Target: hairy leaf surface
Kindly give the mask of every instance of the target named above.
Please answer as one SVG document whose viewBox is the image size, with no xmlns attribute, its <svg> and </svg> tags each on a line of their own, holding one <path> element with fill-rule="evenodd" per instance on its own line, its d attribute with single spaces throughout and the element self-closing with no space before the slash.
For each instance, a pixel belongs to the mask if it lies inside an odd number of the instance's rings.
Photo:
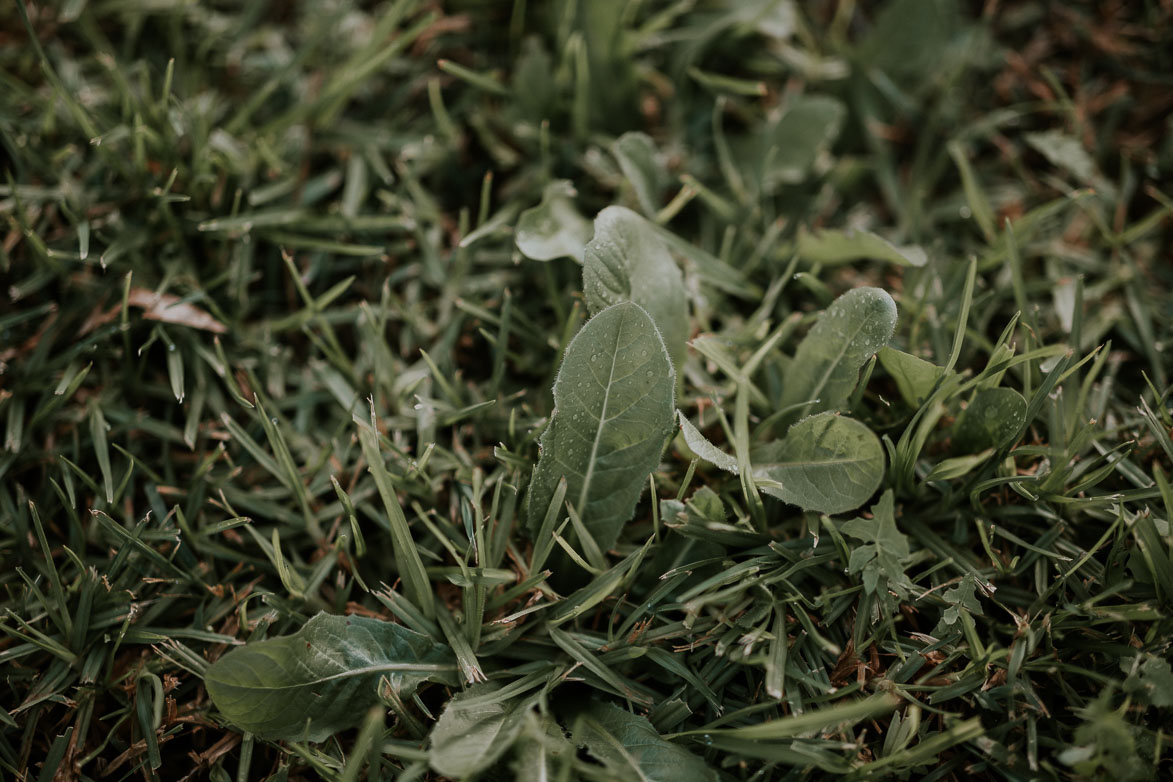
<svg viewBox="0 0 1173 782">
<path fill-rule="evenodd" d="M 560 479 L 565 476 L 568 486 L 566 497 L 578 513 L 586 529 L 603 552 L 614 544 L 623 524 L 629 520 L 650 473 L 655 468 L 674 421 L 674 370 L 660 335 L 648 314 L 636 304 L 625 302 L 607 308 L 590 320 L 569 344 L 554 386 L 554 414 L 541 440 L 541 455 L 530 486 L 528 513 L 531 531 L 536 530 Z"/>
<path fill-rule="evenodd" d="M 683 437 L 688 447 L 699 457 L 723 470 L 730 472 L 736 475 L 739 470 L 736 458 L 720 449 L 704 436 L 687 418 L 682 411 L 677 411 Z"/>
<path fill-rule="evenodd" d="M 377 686 L 383 676 L 401 697 L 408 697 L 420 683 L 433 678 L 449 679 L 456 668 L 450 649 L 402 626 L 370 618 L 319 613 L 294 634 L 253 643 L 231 650 L 207 669 L 204 682 L 216 707 L 237 727 L 265 739 L 322 741 L 334 733 L 360 723 L 368 708 L 378 702 Z"/>
<path fill-rule="evenodd" d="M 587 303 L 592 315 L 621 301 L 632 301 L 647 311 L 658 328 L 674 364 L 678 366 L 685 354 L 685 344 L 689 334 L 688 305 L 682 276 L 664 241 L 658 236 L 653 226 L 637 214 L 626 208 L 612 206 L 602 210 L 596 218 L 594 226 L 594 237 L 586 247 L 583 274 L 583 285 Z"/>
</svg>

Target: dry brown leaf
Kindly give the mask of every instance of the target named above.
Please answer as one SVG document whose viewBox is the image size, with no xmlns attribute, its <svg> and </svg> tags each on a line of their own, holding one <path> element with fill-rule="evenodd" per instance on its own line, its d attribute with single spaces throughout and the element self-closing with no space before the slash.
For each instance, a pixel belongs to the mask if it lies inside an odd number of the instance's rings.
<svg viewBox="0 0 1173 782">
<path fill-rule="evenodd" d="M 144 318 L 210 331 L 219 334 L 226 333 L 227 327 L 215 319 L 206 311 L 171 294 L 159 294 L 144 288 L 132 288 L 129 293 L 128 305 L 144 309 Z"/>
</svg>

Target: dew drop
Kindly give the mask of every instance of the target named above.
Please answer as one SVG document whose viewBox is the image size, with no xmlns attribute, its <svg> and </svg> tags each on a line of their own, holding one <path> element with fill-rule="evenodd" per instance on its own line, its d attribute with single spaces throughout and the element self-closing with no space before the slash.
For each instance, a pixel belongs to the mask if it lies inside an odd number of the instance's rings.
<svg viewBox="0 0 1173 782">
<path fill-rule="evenodd" d="M 168 346 L 168 351 L 170 352 L 174 352 L 176 348 L 174 344 L 172 344 Z"/>
<path fill-rule="evenodd" d="M 277 425 L 278 421 L 279 420 L 275 417 L 273 417 L 271 418 L 271 422 L 273 425 Z"/>
<path fill-rule="evenodd" d="M 591 361 L 593 362 L 597 362 L 601 356 L 597 353 L 595 353 L 591 355 Z"/>
<path fill-rule="evenodd" d="M 649 378 L 653 378 L 655 374 L 654 371 L 650 369 L 646 371 L 646 376 Z"/>
</svg>

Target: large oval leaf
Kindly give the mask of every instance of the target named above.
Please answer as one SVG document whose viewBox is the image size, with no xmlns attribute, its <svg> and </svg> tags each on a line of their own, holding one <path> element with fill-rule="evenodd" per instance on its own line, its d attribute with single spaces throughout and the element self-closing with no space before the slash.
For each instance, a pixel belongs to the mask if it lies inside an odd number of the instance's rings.
<svg viewBox="0 0 1173 782">
<path fill-rule="evenodd" d="M 681 273 L 664 242 L 649 223 L 633 211 L 622 207 L 613 206 L 603 209 L 595 219 L 593 239 L 585 246 L 583 284 L 587 304 L 592 314 L 623 301 L 634 302 L 647 311 L 659 330 L 674 364 L 678 365 L 684 357 L 689 330 L 687 299 Z"/>
<path fill-rule="evenodd" d="M 450 649 L 400 625 L 369 618 L 336 616 L 319 613 L 294 634 L 253 643 L 230 651 L 207 669 L 204 683 L 215 705 L 228 720 L 241 729 L 265 739 L 322 741 L 332 734 L 360 723 L 368 708 L 378 702 L 377 686 L 383 676 L 401 697 L 408 697 L 421 682 L 436 677 L 448 679 L 447 672 L 457 670 Z"/>
<path fill-rule="evenodd" d="M 605 309 L 589 321 L 569 344 L 554 386 L 555 410 L 541 441 L 541 455 L 529 489 L 528 510 L 531 531 L 536 531 L 562 476 L 567 480 L 566 496 L 601 551 L 613 546 L 624 523 L 630 520 L 639 497 L 674 425 L 674 370 L 659 333 L 646 311 L 627 301 Z"/>
<path fill-rule="evenodd" d="M 857 509 L 872 496 L 879 486 L 884 474 L 884 453 L 880 441 L 867 426 L 857 421 L 828 412 L 802 420 L 793 426 L 782 441 L 766 446 L 753 456 L 755 478 L 770 482 L 758 484 L 764 492 L 805 509 L 826 513 L 837 513 Z"/>
<path fill-rule="evenodd" d="M 889 341 L 895 328 L 897 313 L 894 302 L 886 292 L 877 288 L 863 287 L 849 291 L 837 298 L 820 317 L 800 345 L 785 379 L 780 406 L 784 408 L 802 404 L 800 416 L 839 408 L 849 397 L 857 382 L 860 369 L 867 360 Z"/>
</svg>

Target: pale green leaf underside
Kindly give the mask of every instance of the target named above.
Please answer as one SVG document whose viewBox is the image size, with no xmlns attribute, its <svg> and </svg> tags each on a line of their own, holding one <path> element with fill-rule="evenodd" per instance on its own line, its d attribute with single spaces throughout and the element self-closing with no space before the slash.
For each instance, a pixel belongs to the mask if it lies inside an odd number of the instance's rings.
<svg viewBox="0 0 1173 782">
<path fill-rule="evenodd" d="M 697 456 L 721 469 L 737 475 L 739 470 L 736 458 L 719 449 L 688 421 L 687 417 L 679 410 L 678 415 L 684 440 L 688 446 Z"/>
<path fill-rule="evenodd" d="M 322 741 L 332 734 L 360 723 L 368 708 L 378 702 L 377 686 L 383 676 L 402 697 L 408 697 L 421 682 L 434 678 L 448 679 L 456 668 L 450 649 L 402 626 L 370 618 L 337 616 L 319 613 L 294 634 L 253 643 L 231 650 L 208 668 L 204 678 L 210 697 L 222 714 L 237 727 L 265 739 Z"/>
<path fill-rule="evenodd" d="M 839 513 L 859 508 L 877 489 L 884 475 L 884 451 L 877 436 L 863 423 L 828 412 L 799 421 L 791 428 L 784 439 L 766 446 L 754 454 L 754 477 L 777 485 L 759 483 L 762 491 L 804 509 L 827 513 Z"/>
<path fill-rule="evenodd" d="M 603 552 L 615 543 L 623 524 L 627 522 L 673 428 L 675 374 L 662 340 L 648 313 L 634 303 L 626 302 L 607 308 L 590 320 L 569 344 L 554 386 L 554 414 L 541 440 L 541 454 L 530 488 L 527 513 L 532 533 L 538 527 L 560 478 L 567 478 L 566 500 L 575 507 L 584 525 Z"/>
<path fill-rule="evenodd" d="M 927 256 L 922 248 L 915 246 L 897 246 L 875 234 L 864 230 L 847 229 L 837 230 L 800 231 L 797 243 L 797 251 L 800 257 L 827 266 L 831 266 L 866 259 L 882 260 L 903 266 L 924 266 L 927 262 Z"/>
<path fill-rule="evenodd" d="M 494 682 L 479 685 L 455 696 L 446 706 L 430 735 L 429 762 L 433 770 L 446 777 L 462 779 L 485 770 L 494 763 L 513 745 L 525 724 L 526 714 L 535 702 L 531 699 L 509 701 L 493 697 L 501 686 Z"/>
<path fill-rule="evenodd" d="M 886 292 L 877 288 L 863 287 L 848 291 L 836 299 L 820 317 L 800 345 L 784 383 L 780 407 L 784 408 L 805 403 L 800 414 L 810 414 L 839 408 L 849 397 L 857 382 L 860 369 L 866 361 L 889 341 L 895 328 L 897 317 L 895 304 Z"/>
<path fill-rule="evenodd" d="M 570 257 L 582 264 L 584 250 L 592 235 L 593 230 L 590 222 L 579 213 L 574 205 L 575 189 L 568 180 L 559 180 L 546 185 L 540 205 L 522 212 L 516 225 L 515 238 L 518 249 L 526 256 L 534 260 L 547 261 L 562 257 Z"/>
<path fill-rule="evenodd" d="M 879 362 L 894 380 L 902 397 L 910 406 L 917 407 L 928 397 L 944 369 L 916 356 L 885 346 L 878 353 Z"/>
<path fill-rule="evenodd" d="M 678 365 L 683 360 L 689 333 L 688 303 L 681 273 L 667 246 L 650 223 L 629 209 L 614 206 L 603 209 L 595 219 L 593 237 L 584 252 L 583 287 L 590 313 L 595 314 L 616 303 L 631 300 L 649 314 L 659 330 L 674 364 Z"/>
<path fill-rule="evenodd" d="M 574 737 L 576 742 L 586 746 L 591 755 L 603 763 L 616 778 L 644 782 L 715 782 L 718 778 L 716 771 L 708 767 L 702 758 L 680 745 L 664 740 L 647 719 L 633 714 L 613 704 L 592 703 L 577 716 Z"/>
</svg>

